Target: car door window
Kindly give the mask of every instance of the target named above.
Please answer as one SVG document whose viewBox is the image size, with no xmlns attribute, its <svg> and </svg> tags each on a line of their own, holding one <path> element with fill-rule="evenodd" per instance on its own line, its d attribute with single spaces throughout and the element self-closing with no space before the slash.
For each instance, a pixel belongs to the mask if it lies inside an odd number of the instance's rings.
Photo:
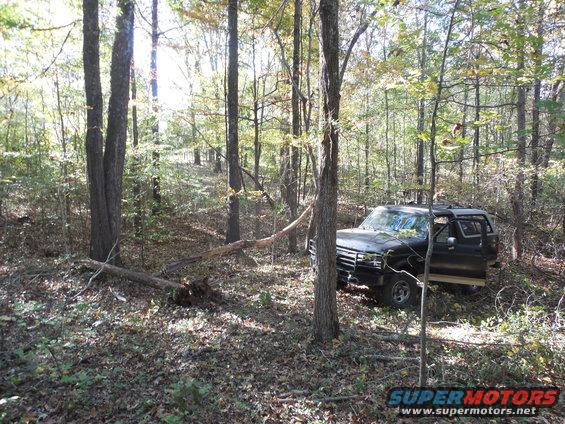
<svg viewBox="0 0 565 424">
<path fill-rule="evenodd" d="M 450 235 L 449 227 L 451 226 L 448 223 L 449 221 L 447 217 L 437 217 L 434 221 L 434 225 L 435 243 L 446 243 L 447 239 Z"/>
<path fill-rule="evenodd" d="M 462 235 L 467 238 L 471 237 L 475 237 L 480 238 L 481 232 L 481 226 L 480 222 L 474 221 L 466 221 L 462 220 L 458 222 Z M 492 233 L 492 228 L 490 224 L 484 215 L 466 215 L 459 217 L 463 219 L 466 218 L 477 219 L 485 221 L 486 225 L 487 233 Z"/>
</svg>

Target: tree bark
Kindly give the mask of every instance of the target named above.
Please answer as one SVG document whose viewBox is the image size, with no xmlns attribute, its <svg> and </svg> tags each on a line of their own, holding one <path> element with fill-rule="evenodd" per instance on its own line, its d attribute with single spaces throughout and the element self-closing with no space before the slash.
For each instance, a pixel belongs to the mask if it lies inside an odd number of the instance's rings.
<svg viewBox="0 0 565 424">
<path fill-rule="evenodd" d="M 150 73 L 151 99 L 153 115 L 152 132 L 154 148 L 152 155 L 153 162 L 152 179 L 152 189 L 153 205 L 152 210 L 154 214 L 159 212 L 161 205 L 161 192 L 159 172 L 160 162 L 160 157 L 159 146 L 160 142 L 159 133 L 159 111 L 157 69 L 157 53 L 159 40 L 158 21 L 158 6 L 159 0 L 152 0 L 152 29 L 151 38 L 152 44 L 150 60 Z"/>
<path fill-rule="evenodd" d="M 228 140 L 227 147 L 228 169 L 228 184 L 229 188 L 227 229 L 226 236 L 226 243 L 231 243 L 240 239 L 239 198 L 239 193 L 241 189 L 241 182 L 239 164 L 238 129 L 238 0 L 229 0 L 228 5 L 228 30 L 229 34 L 228 55 L 227 96 L 228 124 Z"/>
<path fill-rule="evenodd" d="M 292 85 L 291 102 L 292 114 L 292 133 L 294 141 L 291 145 L 290 150 L 290 163 L 289 182 L 287 190 L 287 201 L 289 209 L 291 222 L 295 220 L 297 215 L 298 202 L 297 187 L 298 181 L 299 151 L 296 145 L 296 139 L 301 136 L 300 115 L 300 95 L 299 91 L 300 77 L 300 59 L 302 4 L 302 0 L 294 0 L 293 37 Z M 296 231 L 292 230 L 289 234 L 288 241 L 288 249 L 289 253 L 295 253 L 297 250 L 297 236 Z"/>
<path fill-rule="evenodd" d="M 525 179 L 524 170 L 526 159 L 526 88 L 520 81 L 517 84 L 517 172 L 514 189 L 510 197 L 513 213 L 513 217 L 515 229 L 513 236 L 512 259 L 521 259 L 523 255 L 524 217 L 524 181 Z M 523 75 L 525 66 L 525 48 L 523 39 L 525 32 L 525 21 L 524 23 L 525 4 L 525 0 L 519 0 L 519 6 L 520 14 L 518 24 L 518 29 L 521 40 L 519 46 L 517 68 L 516 67 L 518 79 Z"/>
<path fill-rule="evenodd" d="M 463 115 L 462 122 L 461 136 L 464 140 L 466 138 L 467 130 L 467 112 L 468 90 L 465 88 L 464 97 Z M 459 169 L 458 173 L 459 179 L 459 185 L 461 191 L 463 187 L 464 166 L 463 166 L 465 151 L 465 145 L 463 144 L 460 149 L 458 164 L 459 164 Z"/>
<path fill-rule="evenodd" d="M 479 169 L 480 155 L 479 151 L 480 141 L 480 125 L 479 127 L 481 105 L 480 100 L 480 81 L 478 73 L 475 78 L 475 83 L 474 87 L 475 93 L 475 106 L 474 125 L 473 148 L 473 182 L 476 189 L 479 184 Z M 477 60 L 479 56 L 478 54 Z"/>
<path fill-rule="evenodd" d="M 102 273 L 106 273 L 131 280 L 132 281 L 137 282 L 161 289 L 182 289 L 186 287 L 182 284 L 177 283 L 141 272 L 131 270 L 106 263 L 90 259 L 86 259 L 79 262 L 84 266 L 93 270 L 101 270 Z"/>
<path fill-rule="evenodd" d="M 541 78 L 538 76 L 541 71 L 542 62 L 543 46 L 544 28 L 543 24 L 544 8 L 544 3 L 542 0 L 539 7 L 539 17 L 537 25 L 537 36 L 538 40 L 536 45 L 535 52 L 534 71 L 536 75 L 534 82 L 532 113 L 531 155 L 531 163 L 533 170 L 531 185 L 531 210 L 534 211 L 536 205 L 537 197 L 539 193 L 539 168 L 542 158 L 539 151 L 540 131 L 540 112 L 539 103 L 541 99 Z"/>
<path fill-rule="evenodd" d="M 426 344 L 427 340 L 426 333 L 427 311 L 426 298 L 429 281 L 430 267 L 433 250 L 433 232 L 434 224 L 433 205 L 435 193 L 436 181 L 436 169 L 435 146 L 437 119 L 438 113 L 443 87 L 447 54 L 454 23 L 455 16 L 460 0 L 456 0 L 454 4 L 450 19 L 442 55 L 441 65 L 438 80 L 438 87 L 434 102 L 430 126 L 430 145 L 429 149 L 430 167 L 430 187 L 428 197 L 428 244 L 425 258 L 423 284 L 421 296 L 421 304 L 420 353 L 419 386 L 424 388 L 427 378 L 427 357 Z"/>
<path fill-rule="evenodd" d="M 133 34 L 134 4 L 132 0 L 120 0 L 118 4 L 120 8 L 117 19 L 117 29 L 112 50 L 112 59 L 110 73 L 110 93 L 106 134 L 106 139 L 103 159 L 106 203 L 109 224 L 112 244 L 114 248 L 113 254 L 116 258 L 115 262 L 120 262 L 120 242 L 121 220 L 122 187 L 127 133 L 127 124 L 131 59 L 133 51 Z"/>
<path fill-rule="evenodd" d="M 337 276 L 336 267 L 336 225 L 338 174 L 338 125 L 340 96 L 339 41 L 338 18 L 339 0 L 320 0 L 321 44 L 321 88 L 323 95 L 323 136 L 320 151 L 320 170 L 316 220 L 317 235 L 316 242 L 316 262 L 317 274 L 315 288 L 313 327 L 313 336 L 316 341 L 327 341 L 337 337 L 339 330 L 339 324 L 337 312 L 336 291 Z"/>
<path fill-rule="evenodd" d="M 135 68 L 134 62 L 132 59 L 131 72 L 131 77 L 132 123 L 133 153 L 132 164 L 133 186 L 132 188 L 134 208 L 134 226 L 135 232 L 138 237 L 143 236 L 142 225 L 142 197 L 141 184 L 139 172 L 140 172 L 139 153 L 139 133 L 137 107 L 137 94 Z"/>
<path fill-rule="evenodd" d="M 425 128 L 425 103 L 424 99 L 420 99 L 418 106 L 418 120 L 417 129 L 418 133 L 417 137 L 416 168 L 416 176 L 418 188 L 416 195 L 416 203 L 421 204 L 423 200 L 424 168 L 424 141 L 422 138 L 422 134 Z M 421 49 L 420 76 L 420 81 L 423 82 L 425 77 L 427 40 L 427 12 L 424 15 L 424 24 L 423 37 Z"/>
<path fill-rule="evenodd" d="M 98 0 L 83 0 L 83 55 L 87 117 L 87 127 L 85 143 L 89 192 L 90 220 L 90 251 L 89 255 L 92 259 L 105 261 L 113 245 L 108 217 L 104 188 L 103 143 L 103 101 L 100 77 L 99 19 L 98 10 Z"/>
<path fill-rule="evenodd" d="M 565 122 L 560 118 L 563 112 L 563 108 L 565 104 L 565 90 L 563 90 L 564 85 L 561 79 L 553 84 L 550 98 L 554 105 L 559 105 L 552 109 L 549 115 L 548 122 L 548 137 L 544 146 L 544 150 L 542 164 L 543 168 L 548 168 L 554 143 L 555 142 L 556 134 L 565 132 Z M 559 72 L 560 76 L 563 72 L 563 63 Z M 558 126 L 558 121 L 559 123 L 559 129 Z"/>
</svg>

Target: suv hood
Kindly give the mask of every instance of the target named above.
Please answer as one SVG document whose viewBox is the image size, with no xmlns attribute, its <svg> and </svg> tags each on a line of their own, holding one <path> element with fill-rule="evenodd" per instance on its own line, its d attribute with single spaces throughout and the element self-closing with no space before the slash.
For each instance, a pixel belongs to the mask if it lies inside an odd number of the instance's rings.
<svg viewBox="0 0 565 424">
<path fill-rule="evenodd" d="M 390 249 L 398 248 L 398 247 L 402 246 L 402 242 L 386 233 L 372 230 L 368 230 L 357 228 L 352 229 L 337 230 L 336 244 L 340 247 L 361 251 L 378 253 L 382 253 Z"/>
</svg>

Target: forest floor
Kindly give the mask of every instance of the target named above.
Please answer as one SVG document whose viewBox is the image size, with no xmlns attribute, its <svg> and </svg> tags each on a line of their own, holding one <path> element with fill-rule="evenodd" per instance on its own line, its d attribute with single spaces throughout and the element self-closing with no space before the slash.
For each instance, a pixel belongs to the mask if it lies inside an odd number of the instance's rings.
<svg viewBox="0 0 565 424">
<path fill-rule="evenodd" d="M 245 256 L 215 259 L 184 271 L 183 278 L 206 277 L 217 294 L 190 308 L 174 305 L 165 293 L 131 282 L 109 277 L 101 278 L 81 294 L 92 273 L 75 266 L 74 258 L 63 254 L 57 227 L 19 219 L 14 214 L 3 228 L 0 251 L 0 422 L 169 422 L 397 422 L 396 411 L 385 406 L 387 389 L 417 382 L 419 345 L 413 337 L 420 330 L 417 308 L 400 311 L 382 307 L 368 288 L 350 287 L 337 293 L 341 336 L 332 343 L 322 346 L 313 344 L 310 336 L 313 305 L 313 279 L 306 256 L 284 254 L 284 242 L 271 251 L 249 251 Z M 430 385 L 444 386 L 503 385 L 565 385 L 564 323 L 558 307 L 563 295 L 563 262 L 537 258 L 535 262 L 507 263 L 490 275 L 487 288 L 475 295 L 467 296 L 435 286 L 429 297 Z M 194 215 L 176 208 L 148 224 L 144 269 L 155 271 L 168 262 L 222 243 L 223 210 L 202 180 L 193 179 L 186 191 L 205 193 L 201 204 L 190 203 Z M 139 270 L 139 242 L 126 238 L 123 248 L 125 265 Z M 531 422 L 556 422 L 564 413 L 562 408 L 545 411 Z M 85 252 L 87 238 L 76 225 L 72 246 Z M 272 218 L 265 218 L 264 227 L 272 226 Z M 340 210 L 347 217 L 347 204 Z"/>
</svg>

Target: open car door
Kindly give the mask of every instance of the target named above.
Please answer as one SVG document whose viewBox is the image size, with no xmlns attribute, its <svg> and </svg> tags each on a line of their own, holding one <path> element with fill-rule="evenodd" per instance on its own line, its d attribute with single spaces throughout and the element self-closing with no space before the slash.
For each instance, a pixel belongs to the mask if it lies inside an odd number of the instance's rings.
<svg viewBox="0 0 565 424">
<path fill-rule="evenodd" d="M 430 270 L 430 280 L 440 282 L 481 286 L 485 286 L 486 271 L 489 255 L 488 249 L 487 224 L 486 220 L 478 218 L 457 217 L 451 219 L 434 233 L 434 245 Z M 480 230 L 480 237 L 464 238 L 461 225 L 466 222 Z"/>
</svg>

